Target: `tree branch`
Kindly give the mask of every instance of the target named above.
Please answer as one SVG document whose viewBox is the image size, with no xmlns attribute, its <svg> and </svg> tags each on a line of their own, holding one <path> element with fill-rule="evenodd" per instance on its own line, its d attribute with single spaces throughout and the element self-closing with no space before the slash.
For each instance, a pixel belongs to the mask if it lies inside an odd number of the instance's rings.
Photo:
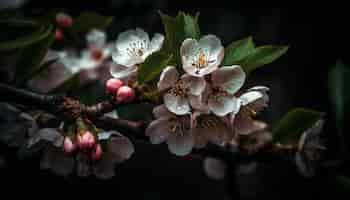
<svg viewBox="0 0 350 200">
<path fill-rule="evenodd" d="M 75 119 L 78 117 L 86 117 L 92 121 L 98 126 L 106 130 L 116 130 L 120 132 L 124 135 L 139 140 L 149 143 L 149 140 L 145 133 L 146 124 L 142 122 L 138 122 L 121 119 L 110 118 L 102 115 L 112 111 L 116 108 L 117 104 L 110 101 L 104 101 L 92 106 L 88 106 L 81 104 L 78 100 L 62 95 L 52 95 L 40 94 L 26 90 L 17 88 L 4 84 L 0 83 L 0 100 L 10 101 L 24 105 L 35 106 L 63 117 L 64 120 Z M 271 144 L 269 144 L 255 152 L 249 152 L 243 149 L 232 151 L 229 147 L 212 145 L 208 145 L 205 148 L 192 150 L 194 154 L 200 155 L 205 157 L 209 156 L 232 162 L 232 161 L 251 160 L 251 159 L 258 160 L 267 160 L 278 157 L 284 157 L 287 155 L 294 154 L 297 149 L 294 145 L 289 147 Z"/>
</svg>

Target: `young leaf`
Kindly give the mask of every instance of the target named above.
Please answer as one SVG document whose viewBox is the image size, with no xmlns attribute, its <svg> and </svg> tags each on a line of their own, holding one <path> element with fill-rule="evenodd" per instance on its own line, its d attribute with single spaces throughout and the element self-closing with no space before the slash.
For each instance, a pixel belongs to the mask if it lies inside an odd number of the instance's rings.
<svg viewBox="0 0 350 200">
<path fill-rule="evenodd" d="M 109 16 L 103 16 L 93 12 L 84 12 L 74 20 L 74 24 L 72 28 L 76 33 L 86 33 L 93 29 L 104 29 L 113 21 L 113 17 Z"/>
<path fill-rule="evenodd" d="M 141 84 L 152 80 L 158 76 L 161 72 L 169 63 L 172 58 L 172 55 L 168 55 L 161 52 L 156 52 L 149 56 L 142 65 L 141 64 L 138 70 L 138 80 Z"/>
<path fill-rule="evenodd" d="M 54 36 L 55 32 L 53 26 L 51 25 L 47 25 L 47 30 L 45 34 L 46 37 L 42 38 L 42 40 L 35 42 L 37 43 L 32 44 L 21 50 L 21 54 L 19 59 L 16 65 L 16 77 L 15 77 L 17 86 L 18 85 L 22 85 L 25 81 L 29 79 L 35 75 L 35 72 L 39 72 L 42 65 L 40 65 L 53 41 L 54 41 Z"/>
<path fill-rule="evenodd" d="M 322 118 L 323 114 L 323 113 L 312 110 L 301 108 L 297 108 L 287 113 L 277 124 L 274 128 L 272 132 L 273 136 L 273 141 L 281 143 L 281 144 L 286 143 L 297 140 L 302 134 L 305 131 L 313 126 L 316 122 Z"/>
<path fill-rule="evenodd" d="M 328 77 L 329 94 L 332 105 L 333 103 L 337 126 L 339 130 L 337 131 L 342 131 L 344 124 L 345 106 L 348 102 L 349 104 L 350 96 L 350 68 L 346 66 L 340 61 L 338 61 L 331 69 L 329 72 Z"/>
<path fill-rule="evenodd" d="M 250 54 L 255 50 L 255 46 L 251 36 L 234 42 L 230 44 L 226 49 L 225 47 L 225 56 L 223 61 L 223 65 L 225 66 L 229 66 L 235 64 L 239 61 L 246 57 Z"/>
<path fill-rule="evenodd" d="M 198 12 L 194 18 L 193 16 L 183 13 L 179 13 L 182 15 L 184 22 L 184 31 L 186 36 L 189 37 L 197 39 L 201 38 L 200 37 L 200 31 L 198 23 L 199 14 Z"/>
<path fill-rule="evenodd" d="M 244 58 L 236 63 L 236 64 L 240 64 L 246 73 L 248 74 L 258 68 L 262 66 L 270 63 L 274 61 L 283 55 L 287 51 L 289 47 L 287 46 L 279 46 L 265 45 L 267 46 L 262 46 L 255 49 L 254 51 Z"/>
<path fill-rule="evenodd" d="M 185 14 L 180 12 L 175 18 L 167 15 L 160 12 L 161 19 L 164 26 L 165 32 L 166 34 L 165 43 L 163 47 L 164 51 L 170 54 L 174 55 L 173 60 L 177 66 L 181 64 L 180 52 L 180 48 L 183 41 L 187 38 L 194 38 L 198 39 L 200 36 L 200 32 L 198 22 L 198 14 L 194 17 Z"/>
<path fill-rule="evenodd" d="M 3 36 L 3 33 L 1 33 L 2 37 L 1 39 L 10 37 L 15 39 L 0 40 L 0 51 L 9 51 L 15 49 L 17 49 L 29 46 L 29 45 L 34 44 L 46 38 L 50 33 L 50 29 L 49 27 L 40 25 L 34 21 L 26 20 L 19 20 L 9 19 L 11 20 L 1 21 L 0 19 L 0 26 L 4 28 L 6 34 L 7 31 L 8 32 L 12 35 L 7 35 Z"/>
</svg>

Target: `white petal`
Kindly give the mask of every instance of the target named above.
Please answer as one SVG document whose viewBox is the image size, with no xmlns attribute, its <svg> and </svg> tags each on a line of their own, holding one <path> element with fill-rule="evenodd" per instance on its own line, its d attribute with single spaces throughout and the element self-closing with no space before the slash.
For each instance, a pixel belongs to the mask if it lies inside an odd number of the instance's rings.
<svg viewBox="0 0 350 200">
<path fill-rule="evenodd" d="M 178 81 L 179 77 L 179 75 L 175 67 L 173 66 L 167 66 L 162 72 L 160 76 L 160 79 L 157 85 L 158 86 L 158 90 L 162 91 L 163 90 L 167 89 L 173 86 Z"/>
<path fill-rule="evenodd" d="M 28 132 L 28 136 L 31 137 L 35 136 L 36 135 L 39 128 L 37 123 L 35 119 L 30 115 L 26 113 L 20 113 L 20 118 L 25 119 L 26 121 L 28 131 L 26 132 Z"/>
<path fill-rule="evenodd" d="M 193 39 L 187 38 L 189 39 L 185 39 L 182 44 L 180 49 L 180 53 L 183 63 L 183 64 L 188 62 L 192 59 L 197 55 L 198 43 L 195 39 Z"/>
<path fill-rule="evenodd" d="M 170 152 L 178 156 L 182 156 L 186 155 L 190 153 L 194 145 L 194 139 L 192 135 L 187 132 L 188 133 L 178 134 L 171 134 L 168 139 L 167 141 L 168 147 Z"/>
<path fill-rule="evenodd" d="M 104 131 L 106 132 L 102 132 L 98 133 L 98 140 L 108 140 L 111 136 L 115 135 L 113 136 L 122 136 L 119 132 L 115 131 Z"/>
<path fill-rule="evenodd" d="M 255 91 L 268 92 L 270 89 L 268 87 L 264 86 L 255 86 L 247 90 L 250 91 Z"/>
<path fill-rule="evenodd" d="M 45 149 L 44 155 L 41 161 L 40 166 L 42 169 L 51 169 L 53 173 L 54 173 L 61 176 L 65 176 L 69 175 L 72 171 L 74 167 L 74 162 L 73 158 L 69 157 L 64 154 L 62 150 L 54 147 L 49 147 Z"/>
<path fill-rule="evenodd" d="M 40 130 L 39 130 L 36 135 L 29 139 L 27 144 L 28 148 L 29 148 L 34 145 L 41 140 L 44 140 L 50 142 L 55 146 L 57 147 L 61 147 L 63 143 L 64 138 L 60 132 L 56 129 L 52 128 L 45 128 Z"/>
<path fill-rule="evenodd" d="M 199 45 L 201 48 L 208 49 L 209 51 L 210 60 L 214 60 L 215 58 L 215 64 L 218 65 L 220 64 L 223 58 L 223 54 L 221 57 L 221 55 L 224 49 L 219 38 L 214 35 L 206 35 L 199 40 Z"/>
<path fill-rule="evenodd" d="M 208 105 L 210 109 L 215 115 L 220 116 L 224 116 L 233 111 L 236 107 L 236 105 L 238 102 L 236 99 L 229 95 L 227 96 L 220 96 L 218 97 L 210 96 L 208 101 Z"/>
<path fill-rule="evenodd" d="M 247 92 L 241 95 L 239 98 L 242 102 L 243 107 L 244 106 L 253 102 L 254 102 L 259 99 L 263 97 L 263 94 L 261 92 L 255 91 L 251 91 Z"/>
<path fill-rule="evenodd" d="M 213 72 L 211 77 L 212 79 L 213 85 L 218 86 L 223 89 L 230 94 L 233 94 L 237 92 L 243 85 L 245 81 L 246 76 L 245 73 L 241 67 L 237 65 L 232 65 L 234 66 L 225 66 L 220 68 L 214 72 Z"/>
<path fill-rule="evenodd" d="M 149 49 L 147 50 L 152 53 L 160 50 L 163 44 L 164 40 L 164 36 L 162 34 L 156 33 L 153 37 L 150 43 Z"/>
<path fill-rule="evenodd" d="M 86 38 L 88 45 L 91 48 L 103 48 L 105 46 L 106 40 L 106 33 L 102 31 L 97 29 L 94 29 L 87 33 Z"/>
<path fill-rule="evenodd" d="M 108 145 L 108 149 L 115 159 L 119 159 L 119 162 L 121 162 L 125 160 L 130 158 L 134 152 L 134 147 L 130 140 L 127 138 L 123 136 L 119 137 L 112 137 L 109 142 Z"/>
<path fill-rule="evenodd" d="M 204 90 L 206 86 L 206 82 L 204 78 L 200 77 L 191 76 L 187 74 L 184 74 L 181 78 L 182 82 L 183 81 L 187 88 L 189 88 L 189 93 L 196 96 L 200 95 Z"/>
<path fill-rule="evenodd" d="M 154 117 L 158 119 L 159 118 L 169 118 L 174 116 L 166 107 L 163 103 L 162 105 L 156 106 L 153 110 L 153 115 L 156 116 Z"/>
<path fill-rule="evenodd" d="M 169 111 L 176 114 L 177 115 L 181 115 L 188 114 L 190 111 L 190 106 L 188 100 L 184 97 L 175 95 L 171 93 L 166 93 L 163 97 L 165 106 L 167 107 Z"/>
<path fill-rule="evenodd" d="M 143 62 L 144 60 L 140 57 L 133 54 L 129 54 L 125 52 L 122 52 L 118 50 L 114 50 L 113 52 L 112 50 L 112 58 L 115 63 L 121 65 L 128 67 L 131 67 L 135 65 Z"/>
<path fill-rule="evenodd" d="M 170 123 L 169 119 L 166 119 L 162 118 L 151 122 L 147 128 L 146 129 L 145 134 L 150 137 L 150 142 L 153 144 L 159 144 L 165 141 L 169 137 L 170 133 L 171 133 L 169 128 L 171 124 Z"/>
<path fill-rule="evenodd" d="M 136 66 L 130 67 L 126 67 L 122 65 L 115 64 L 111 64 L 110 67 L 110 72 L 113 77 L 116 78 L 120 79 L 125 78 L 132 75 L 137 69 L 137 67 Z"/>
<path fill-rule="evenodd" d="M 221 180 L 225 178 L 227 167 L 226 163 L 224 161 L 210 157 L 206 157 L 203 162 L 204 171 L 208 177 L 213 179 L 216 180 Z"/>
<path fill-rule="evenodd" d="M 90 167 L 87 159 L 85 157 L 84 159 L 82 155 L 80 155 L 80 157 L 79 155 L 77 159 L 76 166 L 77 176 L 82 177 L 87 177 L 89 176 L 91 172 L 90 171 Z"/>
</svg>

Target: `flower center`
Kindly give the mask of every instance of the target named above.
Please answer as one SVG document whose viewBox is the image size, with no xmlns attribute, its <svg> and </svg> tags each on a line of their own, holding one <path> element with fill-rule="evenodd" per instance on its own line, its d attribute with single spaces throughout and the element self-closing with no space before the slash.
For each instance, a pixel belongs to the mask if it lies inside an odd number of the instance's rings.
<svg viewBox="0 0 350 200">
<path fill-rule="evenodd" d="M 135 41 L 129 44 L 129 47 L 126 48 L 127 53 L 131 56 L 136 56 L 141 57 L 145 54 L 146 46 L 147 46 L 146 44 L 146 40 L 139 40 Z"/>
<path fill-rule="evenodd" d="M 188 118 L 184 117 L 180 117 L 178 118 L 174 118 L 170 119 L 170 123 L 169 127 L 168 127 L 171 134 L 175 134 L 184 135 L 189 129 L 189 127 Z"/>
<path fill-rule="evenodd" d="M 204 115 L 200 116 L 197 120 L 197 126 L 198 128 L 207 129 L 215 127 L 219 124 L 221 124 L 221 122 L 217 117 L 210 115 Z"/>
<path fill-rule="evenodd" d="M 212 90 L 212 94 L 215 99 L 219 99 L 220 97 L 224 97 L 230 95 L 220 87 L 216 86 L 217 87 L 213 87 Z"/>
<path fill-rule="evenodd" d="M 90 55 L 93 60 L 98 61 L 102 59 L 103 57 L 103 53 L 101 49 L 97 48 L 96 49 L 92 49 L 90 52 Z"/>
<path fill-rule="evenodd" d="M 184 82 L 181 80 L 179 81 L 175 84 L 175 86 L 169 91 L 176 96 L 180 96 L 182 97 L 186 96 L 187 92 L 188 94 L 189 88 L 185 86 Z"/>
</svg>

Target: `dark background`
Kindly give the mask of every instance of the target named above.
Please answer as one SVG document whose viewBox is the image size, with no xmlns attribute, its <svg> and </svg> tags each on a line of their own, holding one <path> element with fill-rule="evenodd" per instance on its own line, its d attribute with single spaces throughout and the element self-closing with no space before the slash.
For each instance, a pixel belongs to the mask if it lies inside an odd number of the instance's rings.
<svg viewBox="0 0 350 200">
<path fill-rule="evenodd" d="M 70 2 L 56 1 L 49 2 L 29 1 L 22 10 L 38 13 L 53 7 L 66 8 L 69 14 L 78 15 L 81 11 L 92 10 L 104 15 L 111 15 L 115 16 L 112 26 L 108 28 L 109 39 L 114 40 L 121 31 L 137 27 L 141 27 L 151 34 L 157 32 L 164 33 L 157 10 L 175 16 L 179 10 L 193 14 L 200 12 L 199 23 L 203 34 L 214 34 L 221 38 L 225 47 L 232 41 L 251 35 L 257 44 L 289 44 L 290 48 L 286 55 L 269 65 L 256 71 L 249 78 L 247 86 L 256 85 L 265 85 L 271 88 L 271 105 L 263 115 L 264 119 L 272 124 L 291 108 L 298 107 L 307 107 L 327 113 L 328 122 L 325 136 L 329 144 L 328 156 L 332 158 L 337 151 L 337 140 L 331 115 L 332 111 L 329 103 L 326 83 L 328 68 L 340 58 L 350 65 L 348 57 L 346 27 L 348 26 L 345 7 L 335 3 L 331 4 L 311 3 L 291 1 L 283 1 L 277 2 L 267 1 L 255 3 L 251 1 L 182 1 L 142 0 L 79 1 L 75 0 Z M 203 172 L 200 158 L 187 159 L 176 157 L 168 153 L 166 146 L 146 146 L 136 143 L 136 152 L 132 158 L 117 168 L 117 176 L 111 181 L 101 181 L 93 179 L 61 178 L 39 169 L 39 161 L 35 160 L 18 162 L 15 158 L 15 151 L 6 154 L 7 167 L 0 170 L 0 181 L 6 186 L 5 190 L 16 196 L 20 194 L 6 189 L 30 189 L 28 196 L 36 197 L 42 190 L 49 191 L 48 196 L 57 195 L 69 196 L 65 191 L 75 191 L 82 196 L 95 194 L 100 195 L 107 194 L 114 199 L 224 199 L 230 196 L 234 199 L 271 199 L 322 198 L 333 193 L 332 184 L 328 182 L 328 171 L 321 171 L 315 178 L 306 180 L 297 174 L 294 167 L 281 161 L 258 163 L 257 171 L 253 174 L 239 174 L 233 167 L 229 168 L 229 178 L 224 181 L 214 181 L 207 178 Z"/>
</svg>

